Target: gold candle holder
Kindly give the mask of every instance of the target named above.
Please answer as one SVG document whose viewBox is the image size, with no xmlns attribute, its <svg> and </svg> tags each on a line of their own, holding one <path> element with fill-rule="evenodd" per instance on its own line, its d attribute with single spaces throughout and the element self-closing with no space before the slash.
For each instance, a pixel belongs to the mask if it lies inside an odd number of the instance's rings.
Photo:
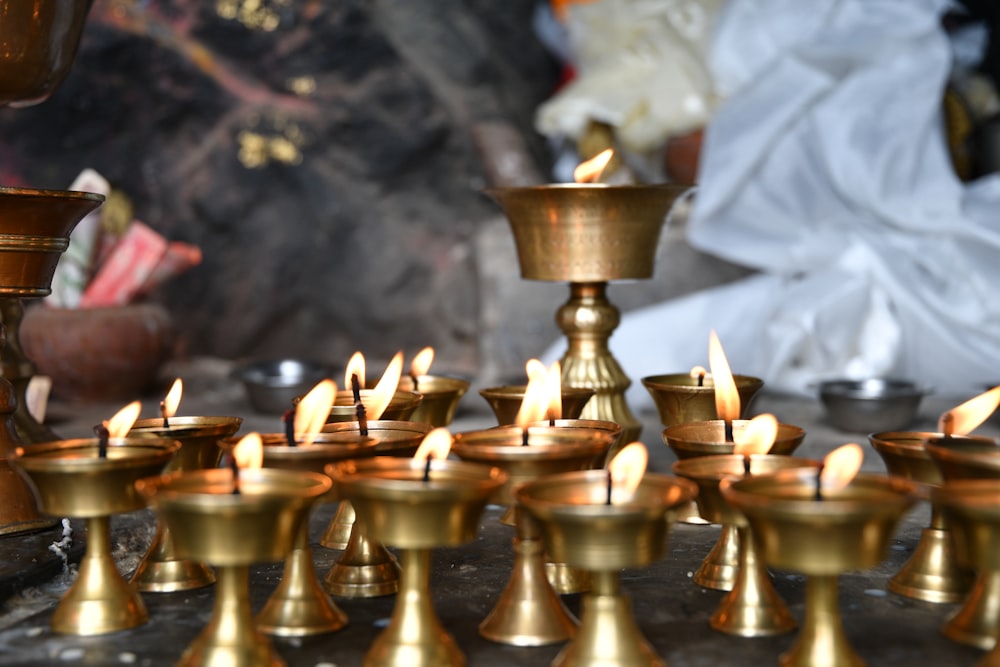
<svg viewBox="0 0 1000 667">
<path fill-rule="evenodd" d="M 977 573 L 971 589 L 960 608 L 948 618 L 941 632 L 951 640 L 989 651 L 995 647 L 1000 639 L 1000 575 L 991 569 Z M 925 450 L 936 465 L 945 483 L 963 480 L 986 479 L 1000 479 L 1000 459 L 996 442 L 989 438 L 974 436 L 948 436 L 933 434 L 924 440 Z"/>
<path fill-rule="evenodd" d="M 320 543 L 324 547 L 344 550 L 323 579 L 323 585 L 329 593 L 343 597 L 376 597 L 396 593 L 399 586 L 400 568 L 395 558 L 382 544 L 371 540 L 364 529 L 355 522 L 355 512 L 350 500 L 343 498 Z M 368 422 L 368 436 L 375 440 L 374 455 L 409 457 L 415 453 L 420 443 L 432 427 L 422 423 L 394 420 L 378 420 Z M 325 425 L 324 431 L 333 434 L 349 434 L 354 438 L 361 436 L 358 422 L 339 422 Z"/>
<path fill-rule="evenodd" d="M 396 390 L 392 396 L 388 405 L 378 419 L 390 421 L 405 421 L 409 420 L 423 400 L 423 395 L 410 391 Z M 334 403 L 330 411 L 330 416 L 326 423 L 354 422 L 358 420 L 353 392 L 349 389 L 336 391 Z M 369 389 L 361 389 L 360 393 L 363 403 L 367 404 L 373 390 Z"/>
<path fill-rule="evenodd" d="M 249 566 L 254 563 L 280 561 L 287 556 L 312 504 L 331 489 L 331 481 L 323 475 L 307 472 L 270 469 L 246 469 L 239 472 L 239 493 L 234 493 L 233 474 L 228 468 L 175 473 L 137 481 L 136 488 L 173 532 L 177 552 L 181 557 L 210 563 L 216 569 L 217 583 L 211 620 L 199 635 L 185 650 L 176 665 L 180 666 L 225 665 L 231 667 L 256 667 L 260 665 L 283 665 L 267 637 L 255 628 L 249 597 Z"/>
<path fill-rule="evenodd" d="M 638 441 L 642 426 L 625 402 L 624 393 L 631 382 L 609 350 L 609 338 L 620 322 L 620 311 L 606 298 L 609 281 L 645 279 L 652 277 L 660 231 L 674 202 L 690 188 L 678 185 L 616 186 L 601 184 L 556 184 L 543 186 L 489 189 L 485 191 L 502 209 L 511 224 L 523 279 L 569 282 L 570 298 L 556 313 L 556 322 L 567 338 L 568 348 L 561 360 L 563 386 L 595 389 L 595 397 L 580 416 L 623 424 L 625 442 Z"/>
<path fill-rule="evenodd" d="M 540 522 L 547 550 L 556 559 L 592 572 L 592 589 L 583 595 L 579 628 L 576 636 L 553 661 L 552 666 L 613 665 L 663 665 L 636 625 L 630 604 L 620 589 L 620 569 L 645 566 L 662 557 L 665 550 L 668 527 L 675 517 L 675 510 L 693 498 L 697 491 L 691 481 L 663 475 L 646 473 L 632 500 L 624 504 L 607 505 L 608 477 L 607 472 L 590 470 L 550 475 L 522 485 L 515 492 L 518 503 Z"/>
<path fill-rule="evenodd" d="M 434 427 L 445 427 L 451 424 L 460 399 L 464 396 L 470 386 L 470 382 L 463 379 L 429 375 L 421 375 L 417 377 L 415 383 L 412 376 L 404 376 L 400 379 L 399 390 L 418 393 L 422 396 L 422 400 L 408 418 L 411 421 L 426 423 Z"/>
<path fill-rule="evenodd" d="M 495 415 L 499 426 L 507 426 L 515 423 L 517 414 L 523 401 L 527 385 L 508 385 L 481 389 L 479 393 L 489 404 Z M 595 390 L 588 388 L 571 388 L 563 387 L 561 394 L 561 409 L 563 417 L 571 419 L 579 419 L 585 407 L 595 394 Z"/>
<path fill-rule="evenodd" d="M 128 434 L 133 437 L 150 437 L 174 439 L 180 443 L 180 449 L 165 468 L 165 472 L 198 470 L 218 467 L 222 453 L 217 442 L 236 433 L 242 424 L 242 418 L 223 416 L 176 416 L 170 418 L 165 428 L 162 417 L 137 420 Z M 199 588 L 216 582 L 214 572 L 203 563 L 177 557 L 169 529 L 158 519 L 153 540 L 130 580 L 141 592 L 169 592 Z"/>
<path fill-rule="evenodd" d="M 769 575 L 759 554 L 756 541 L 744 516 L 729 505 L 721 495 L 719 485 L 723 478 L 744 476 L 747 470 L 744 457 L 739 455 L 720 455 L 686 459 L 675 462 L 672 469 L 675 474 L 695 482 L 698 486 L 697 502 L 701 515 L 711 522 L 735 527 L 737 533 L 738 567 L 733 587 L 710 618 L 710 627 L 726 634 L 749 637 L 778 635 L 793 630 L 797 624 L 784 602 L 774 589 Z M 820 462 L 808 459 L 766 454 L 749 456 L 750 474 L 765 474 L 784 469 L 805 467 L 817 469 Z"/>
<path fill-rule="evenodd" d="M 702 384 L 688 373 L 677 373 L 642 377 L 641 382 L 653 399 L 661 422 L 664 428 L 690 422 L 709 421 L 719 419 L 716 410 L 714 382 L 707 377 Z M 733 377 L 740 400 L 742 418 L 749 414 L 750 403 L 764 384 L 763 380 L 752 376 L 742 375 L 734 375 Z"/>
<path fill-rule="evenodd" d="M 50 622 L 53 632 L 76 635 L 98 635 L 134 627 L 146 622 L 148 614 L 139 592 L 119 574 L 111 555 L 110 534 L 110 515 L 138 510 L 145 506 L 142 497 L 135 492 L 134 484 L 139 478 L 158 474 L 181 446 L 176 441 L 130 438 L 112 438 L 107 445 L 106 457 L 101 458 L 98 439 L 75 439 L 39 444 L 16 450 L 12 462 L 26 474 L 37 494 L 42 510 L 50 515 L 82 518 L 86 521 L 87 547 L 74 584 L 58 603 Z"/>
<path fill-rule="evenodd" d="M 971 573 L 958 566 L 948 528 L 937 505 L 931 501 L 931 518 L 928 526 L 922 530 L 918 544 L 909 560 L 889 581 L 888 589 L 897 594 L 934 603 L 950 603 L 962 601 L 968 593 L 973 580 Z M 943 482 L 940 470 L 923 446 L 926 438 L 939 437 L 939 433 L 925 432 L 885 431 L 868 435 L 869 442 L 881 457 L 890 475 L 908 479 L 928 489 L 938 486 Z"/>
<path fill-rule="evenodd" d="M 727 478 L 720 481 L 720 490 L 726 501 L 745 515 L 768 565 L 801 573 L 807 576 L 804 622 L 793 647 L 779 659 L 781 667 L 860 667 L 865 664 L 850 645 L 843 630 L 838 601 L 838 579 L 843 572 L 873 568 L 883 559 L 898 521 L 916 500 L 914 482 L 898 478 L 859 474 L 843 489 L 825 491 L 822 500 L 815 500 L 816 472 L 793 469 L 743 478 Z"/>
<path fill-rule="evenodd" d="M 721 420 L 684 423 L 664 428 L 662 438 L 679 460 L 705 456 L 733 454 L 733 442 L 726 442 L 725 422 Z M 739 540 L 737 528 L 732 524 L 723 524 L 718 539 L 694 575 L 695 583 L 710 590 L 732 591 L 739 569 Z M 800 427 L 779 423 L 776 439 L 769 452 L 770 455 L 791 455 L 804 440 L 805 434 Z M 697 518 L 694 523 L 706 522 L 696 507 L 689 507 L 680 520 L 689 521 L 692 510 Z M 740 419 L 732 423 L 733 431 L 745 429 L 749 421 Z"/>
<path fill-rule="evenodd" d="M 360 520 L 375 539 L 399 548 L 402 568 L 399 592 L 389 625 L 375 640 L 367 652 L 364 661 L 365 666 L 423 667 L 465 664 L 464 656 L 452 637 L 445 631 L 433 609 L 429 587 L 431 550 L 437 547 L 462 545 L 475 539 L 480 518 L 488 499 L 506 482 L 507 474 L 500 469 L 471 463 L 449 460 L 424 462 L 411 459 L 377 457 L 372 459 L 350 461 L 327 466 L 327 472 L 333 480 L 338 493 L 351 500 Z"/>
<path fill-rule="evenodd" d="M 513 541 L 514 561 L 513 571 L 499 599 L 479 628 L 480 635 L 495 642 L 517 646 L 538 646 L 568 640 L 575 632 L 576 622 L 549 582 L 538 523 L 531 515 L 518 508 L 514 496 L 514 489 L 521 484 L 551 474 L 592 468 L 596 458 L 603 458 L 616 436 L 610 431 L 567 426 L 533 426 L 528 429 L 528 445 L 524 446 L 523 430 L 517 427 L 505 427 L 455 434 L 451 451 L 463 460 L 496 466 L 507 472 L 507 481 L 495 494 L 492 501 L 514 509 L 515 537 Z"/>
<path fill-rule="evenodd" d="M 339 630 L 347 624 L 347 616 L 335 604 L 321 587 L 316 574 L 308 539 L 309 521 L 305 520 L 295 536 L 291 552 L 286 557 L 281 581 L 255 619 L 258 629 L 267 634 L 286 637 L 308 636 Z M 327 464 L 347 459 L 374 455 L 375 439 L 357 437 L 350 433 L 317 433 L 312 444 L 289 446 L 285 434 L 262 434 L 264 467 L 313 472 L 322 475 Z M 330 493 L 317 502 L 334 499 Z"/>
<path fill-rule="evenodd" d="M 933 501 L 942 508 L 942 512 L 952 531 L 957 557 L 961 563 L 976 570 L 995 582 L 1000 574 L 1000 561 L 997 556 L 1000 552 L 1000 479 L 964 479 L 947 481 L 931 490 Z M 976 664 L 980 667 L 1000 666 L 1000 643 L 995 642 L 993 646 L 985 649 L 991 651 Z"/>
</svg>

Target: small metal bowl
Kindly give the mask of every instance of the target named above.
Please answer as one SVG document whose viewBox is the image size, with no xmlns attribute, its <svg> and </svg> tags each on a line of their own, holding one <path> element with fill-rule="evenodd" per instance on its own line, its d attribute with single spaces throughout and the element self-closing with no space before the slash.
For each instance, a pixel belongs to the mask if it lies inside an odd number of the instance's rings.
<svg viewBox="0 0 1000 667">
<path fill-rule="evenodd" d="M 914 423 L 922 399 L 929 392 L 910 380 L 873 378 L 862 380 L 830 380 L 819 383 L 819 396 L 826 410 L 828 421 L 838 429 L 849 432 L 867 433 L 902 430 Z"/>
<path fill-rule="evenodd" d="M 329 366 L 311 361 L 295 359 L 277 359 L 249 362 L 239 367 L 235 374 L 244 384 L 249 402 L 256 412 L 266 414 L 281 414 L 293 406 L 294 399 L 305 394 L 323 379 L 331 376 L 332 370 Z"/>
</svg>

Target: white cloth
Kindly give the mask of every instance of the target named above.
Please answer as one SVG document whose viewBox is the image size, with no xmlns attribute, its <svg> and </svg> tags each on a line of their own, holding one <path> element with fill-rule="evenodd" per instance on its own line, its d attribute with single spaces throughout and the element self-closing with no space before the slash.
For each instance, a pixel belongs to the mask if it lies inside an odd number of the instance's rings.
<svg viewBox="0 0 1000 667">
<path fill-rule="evenodd" d="M 814 394 L 811 384 L 825 377 L 898 376 L 922 381 L 939 394 L 971 395 L 1000 382 L 1000 234 L 1000 180 L 992 176 L 966 186 L 954 176 L 944 138 L 940 101 L 952 65 L 948 40 L 939 23 L 945 0 L 731 0 L 720 16 L 710 60 L 717 86 L 728 97 L 708 125 L 689 237 L 691 245 L 763 272 L 741 281 L 627 314 L 611 340 L 611 349 L 634 382 L 626 397 L 634 408 L 652 405 L 638 379 L 646 375 L 687 371 L 694 364 L 707 365 L 708 329 L 717 330 L 734 372 L 761 376 L 771 389 Z M 566 348 L 558 343 L 542 356 L 558 358 Z"/>
</svg>

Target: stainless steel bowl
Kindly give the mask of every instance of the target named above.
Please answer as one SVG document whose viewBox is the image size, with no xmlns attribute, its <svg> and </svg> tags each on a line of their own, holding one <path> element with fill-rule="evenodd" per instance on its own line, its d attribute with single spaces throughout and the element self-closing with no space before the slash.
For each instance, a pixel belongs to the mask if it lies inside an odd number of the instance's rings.
<svg viewBox="0 0 1000 667">
<path fill-rule="evenodd" d="M 235 374 L 244 384 L 249 401 L 255 412 L 267 414 L 281 414 L 293 406 L 294 399 L 303 395 L 324 378 L 330 377 L 333 369 L 327 365 L 313 361 L 294 359 L 274 359 L 249 362 L 240 366 Z"/>
<path fill-rule="evenodd" d="M 819 396 L 825 408 L 828 421 L 837 428 L 844 431 L 862 433 L 902 430 L 914 423 L 922 399 L 928 393 L 926 389 L 909 380 L 872 378 L 861 380 L 830 380 L 819 383 Z"/>
</svg>

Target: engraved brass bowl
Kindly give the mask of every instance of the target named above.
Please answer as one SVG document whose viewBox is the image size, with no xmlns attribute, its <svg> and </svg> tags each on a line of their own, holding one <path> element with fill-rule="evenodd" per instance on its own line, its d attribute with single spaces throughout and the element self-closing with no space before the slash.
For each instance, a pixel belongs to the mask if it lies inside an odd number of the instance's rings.
<svg viewBox="0 0 1000 667">
<path fill-rule="evenodd" d="M 693 378 L 687 373 L 648 375 L 640 380 L 653 399 L 662 424 L 666 427 L 689 422 L 717 420 L 714 384 L 710 378 L 706 379 L 703 385 L 699 387 L 697 378 Z M 740 398 L 743 417 L 749 413 L 749 407 L 753 399 L 764 384 L 763 380 L 752 376 L 742 375 L 734 375 L 735 384 Z"/>
</svg>

